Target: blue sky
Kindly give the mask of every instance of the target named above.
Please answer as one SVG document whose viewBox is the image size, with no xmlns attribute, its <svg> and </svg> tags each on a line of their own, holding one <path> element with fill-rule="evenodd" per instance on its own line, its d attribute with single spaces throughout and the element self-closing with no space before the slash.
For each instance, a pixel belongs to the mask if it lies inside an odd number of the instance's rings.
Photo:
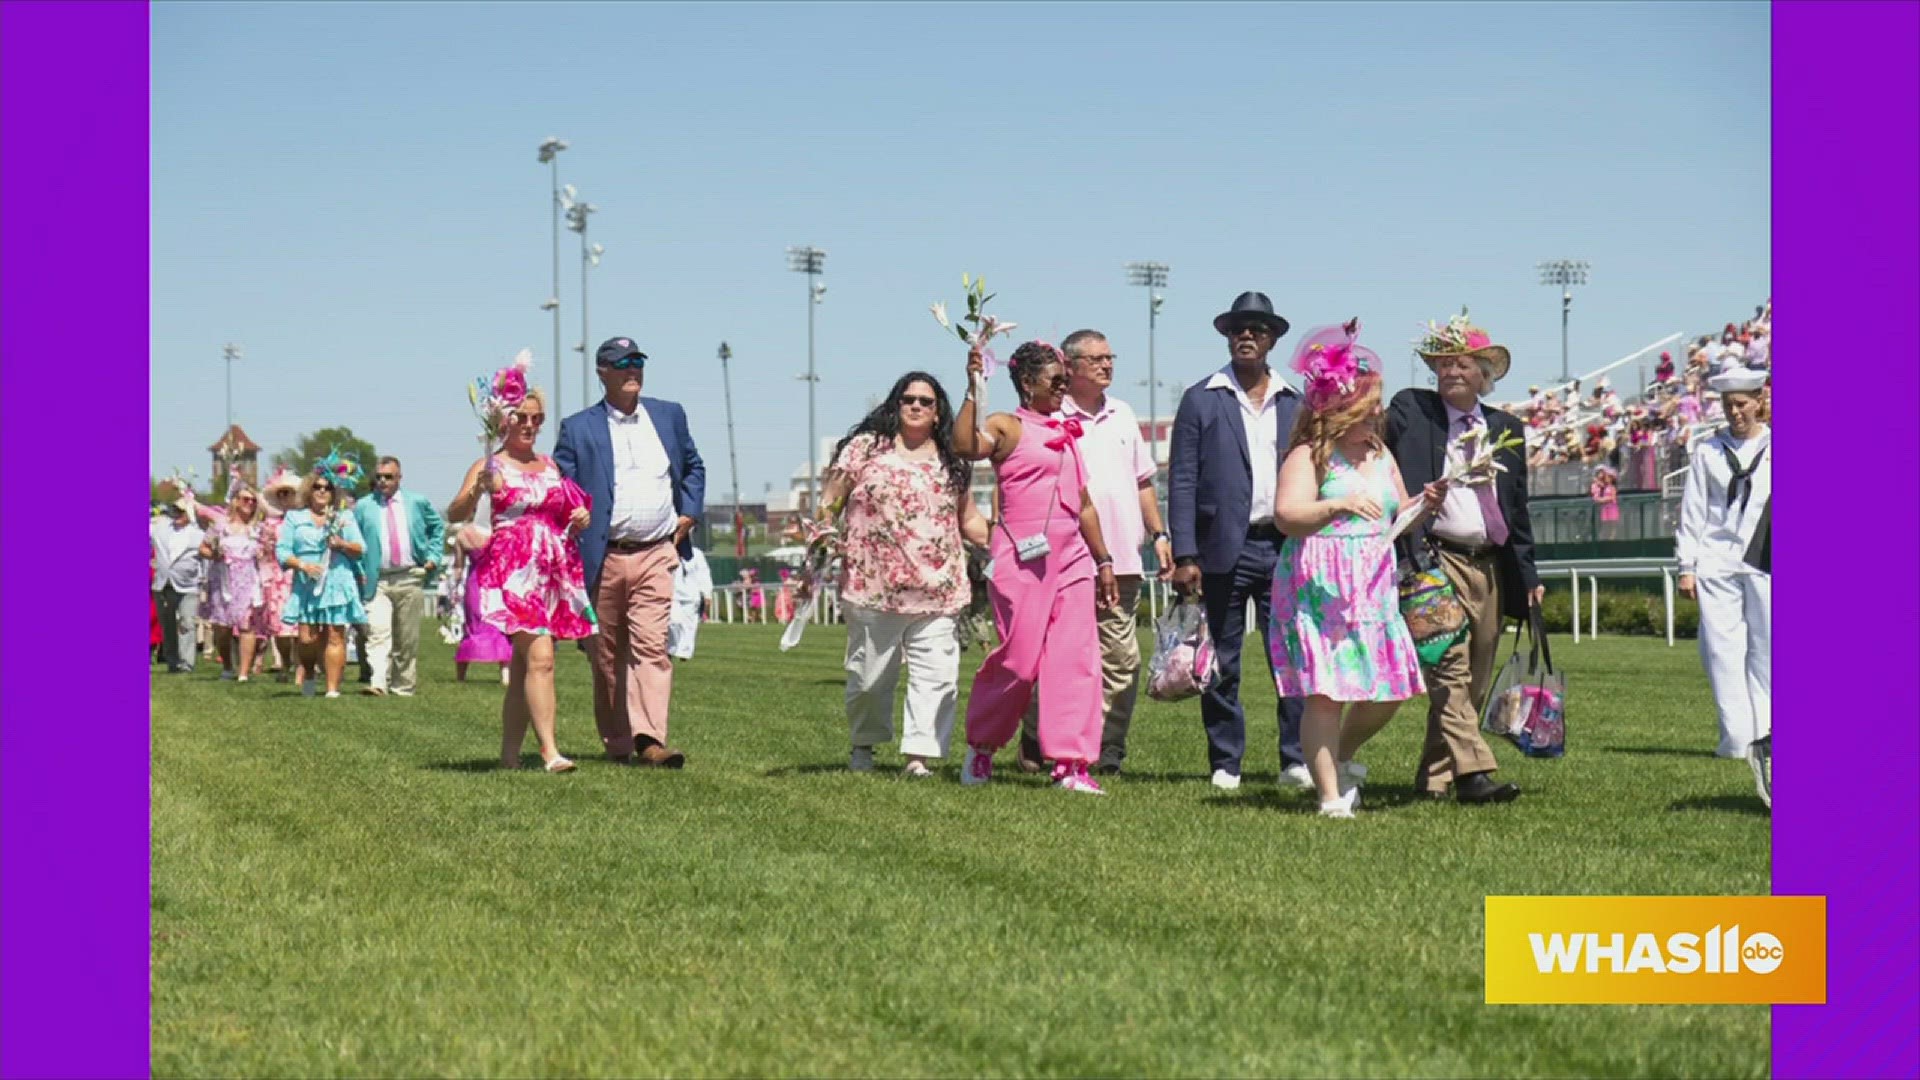
<svg viewBox="0 0 1920 1080">
<path fill-rule="evenodd" d="M 1393 386 L 1406 385 L 1417 324 L 1466 305 L 1515 355 L 1508 392 L 1559 373 L 1560 302 L 1533 267 L 1549 257 L 1590 260 L 1592 283 L 1576 289 L 1571 344 L 1576 374 L 1678 330 L 1698 334 L 1748 312 L 1770 292 L 1770 34 L 1766 4 L 1057 5 L 157 4 L 152 7 L 152 469 L 205 464 L 223 420 L 222 342 L 245 346 L 233 373 L 235 418 L 271 453 L 303 432 L 343 423 L 406 462 L 409 485 L 444 502 L 479 449 L 462 385 L 531 345 L 539 384 L 553 388 L 548 175 L 535 150 L 548 134 L 569 139 L 559 176 L 597 206 L 590 234 L 608 250 L 590 285 L 592 341 L 629 333 L 650 353 L 647 393 L 684 402 L 717 499 L 730 490 L 717 343 L 730 342 L 741 491 L 752 499 L 806 460 L 806 284 L 785 266 L 784 248 L 809 243 L 829 251 L 817 327 L 820 435 L 843 431 L 899 372 L 922 366 L 959 387 L 964 358 L 925 311 L 933 299 L 959 302 L 962 270 L 987 275 L 998 312 L 1052 341 L 1083 325 L 1106 330 L 1120 358 L 1120 394 L 1147 414 L 1146 300 L 1121 267 L 1146 258 L 1172 266 L 1157 342 L 1158 377 L 1177 389 L 1225 362 L 1211 319 L 1243 288 L 1266 291 L 1299 332 L 1357 315 Z M 562 231 L 564 410 L 581 406 L 579 239 Z"/>
</svg>

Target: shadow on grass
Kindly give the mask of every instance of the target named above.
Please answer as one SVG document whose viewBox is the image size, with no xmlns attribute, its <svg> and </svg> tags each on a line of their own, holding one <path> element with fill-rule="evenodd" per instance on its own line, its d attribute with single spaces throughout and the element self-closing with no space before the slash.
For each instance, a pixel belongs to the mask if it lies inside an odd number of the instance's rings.
<svg viewBox="0 0 1920 1080">
<path fill-rule="evenodd" d="M 1600 748 L 1605 752 L 1645 756 L 1713 757 L 1713 751 L 1709 749 L 1683 748 L 1648 746 L 1608 746 Z"/>
<path fill-rule="evenodd" d="M 1317 797 L 1311 792 L 1301 789 L 1282 789 L 1271 786 L 1234 793 L 1221 793 L 1204 800 L 1204 804 L 1217 808 L 1228 809 L 1298 812 L 1311 812 L 1317 808 Z M 1452 800 L 1433 800 L 1422 797 L 1412 786 L 1370 785 L 1364 787 L 1361 808 L 1363 814 L 1370 810 L 1396 810 L 1450 804 Z"/>
<path fill-rule="evenodd" d="M 1719 811 L 1764 816 L 1769 816 L 1770 812 L 1757 795 L 1717 795 L 1713 796 L 1695 796 L 1676 800 L 1669 805 L 1669 809 L 1675 811 Z"/>
<path fill-rule="evenodd" d="M 456 761 L 431 762 L 423 764 L 420 768 L 430 771 L 462 773 L 480 773 L 502 771 L 497 758 L 482 758 Z"/>
</svg>

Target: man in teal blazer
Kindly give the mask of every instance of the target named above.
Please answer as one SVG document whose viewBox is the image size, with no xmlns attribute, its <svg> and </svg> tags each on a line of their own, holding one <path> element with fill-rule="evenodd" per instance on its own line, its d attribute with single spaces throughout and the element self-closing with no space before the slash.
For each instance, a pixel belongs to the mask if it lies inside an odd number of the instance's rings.
<svg viewBox="0 0 1920 1080">
<path fill-rule="evenodd" d="M 366 542 L 360 562 L 361 589 L 368 616 L 367 660 L 372 674 L 364 694 L 410 697 L 415 693 L 419 635 L 425 592 L 436 588 L 445 539 L 445 520 L 425 496 L 400 490 L 401 463 L 391 456 L 380 458 L 375 471 L 373 496 L 357 501 L 353 511 Z"/>
</svg>

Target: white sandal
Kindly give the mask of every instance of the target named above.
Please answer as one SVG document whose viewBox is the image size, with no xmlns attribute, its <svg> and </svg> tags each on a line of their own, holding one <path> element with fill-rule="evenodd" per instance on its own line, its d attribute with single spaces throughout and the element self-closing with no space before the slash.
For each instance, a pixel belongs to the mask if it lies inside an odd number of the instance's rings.
<svg viewBox="0 0 1920 1080">
<path fill-rule="evenodd" d="M 576 764 L 563 756 L 557 756 L 546 762 L 544 767 L 546 772 L 555 774 L 573 771 L 577 768 Z"/>
</svg>

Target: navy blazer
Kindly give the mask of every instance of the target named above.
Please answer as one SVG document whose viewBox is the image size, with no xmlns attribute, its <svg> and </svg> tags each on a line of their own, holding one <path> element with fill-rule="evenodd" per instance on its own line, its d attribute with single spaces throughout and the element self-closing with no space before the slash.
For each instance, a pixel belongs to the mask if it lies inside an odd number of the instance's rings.
<svg viewBox="0 0 1920 1080">
<path fill-rule="evenodd" d="M 1246 539 L 1252 508 L 1252 471 L 1245 423 L 1237 395 L 1228 387 L 1207 388 L 1213 374 L 1185 390 L 1178 407 L 1171 434 L 1168 486 L 1169 530 L 1175 559 L 1196 558 L 1204 574 L 1232 573 Z M 1276 374 L 1269 391 L 1278 395 L 1273 412 L 1278 461 L 1284 458 L 1301 399 L 1292 389 L 1283 387 Z"/>
<path fill-rule="evenodd" d="M 1409 388 L 1398 391 L 1387 408 L 1384 441 L 1395 458 L 1411 497 L 1445 472 L 1445 449 L 1450 438 L 1445 403 L 1435 390 Z M 1502 614 L 1522 621 L 1528 617 L 1529 593 L 1538 583 L 1527 495 L 1527 467 L 1524 450 L 1502 452 L 1497 459 L 1506 469 L 1495 477 L 1496 502 L 1510 530 L 1507 542 L 1497 550 L 1495 560 L 1500 574 Z M 1481 402 L 1481 409 L 1490 432 L 1497 437 L 1505 433 L 1524 438 L 1524 427 L 1513 415 Z M 1424 540 L 1430 520 L 1398 542 L 1401 558 L 1416 563 L 1420 561 L 1413 546 L 1416 537 Z"/>
<path fill-rule="evenodd" d="M 553 458 L 564 476 L 574 480 L 591 498 L 590 521 L 579 542 L 589 594 L 596 594 L 606 552 L 614 492 L 615 465 L 609 428 L 609 407 L 604 399 L 562 421 Z M 666 452 L 676 514 L 699 521 L 704 509 L 704 465 L 688 430 L 684 409 L 678 403 L 642 396 L 640 400 Z M 681 559 L 691 558 L 692 533 L 678 547 Z"/>
</svg>

